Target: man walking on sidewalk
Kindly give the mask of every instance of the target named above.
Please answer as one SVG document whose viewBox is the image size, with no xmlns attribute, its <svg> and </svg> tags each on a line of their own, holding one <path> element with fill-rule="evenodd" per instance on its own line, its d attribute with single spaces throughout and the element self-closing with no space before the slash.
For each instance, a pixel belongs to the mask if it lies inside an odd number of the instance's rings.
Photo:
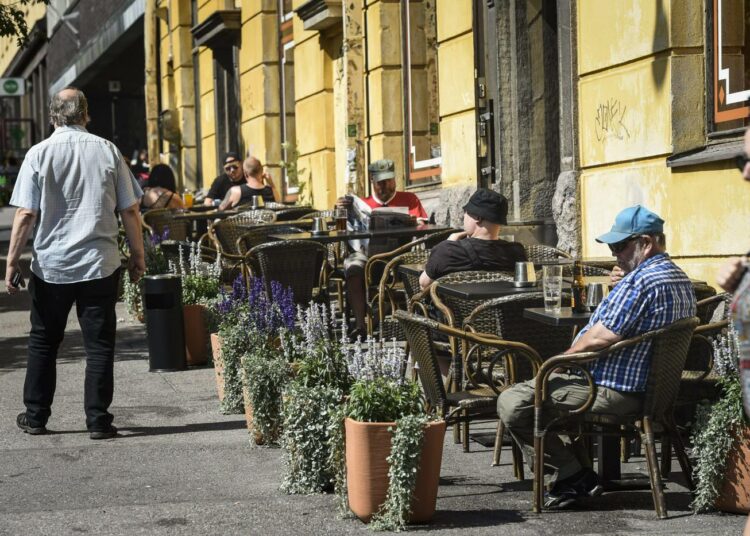
<svg viewBox="0 0 750 536">
<path fill-rule="evenodd" d="M 35 435 L 46 433 L 55 391 L 57 350 L 63 338 L 69 312 L 74 302 L 87 356 L 84 390 L 84 406 L 90 439 L 113 438 L 117 432 L 108 409 L 113 399 L 113 368 L 116 321 L 115 308 L 120 271 L 120 259 L 117 246 L 118 227 L 117 212 L 121 215 L 131 251 L 128 268 L 131 277 L 136 280 L 145 272 L 145 264 L 138 200 L 142 194 L 121 154 L 112 143 L 87 132 L 85 126 L 89 120 L 86 98 L 80 90 L 67 86 L 50 99 L 50 119 L 56 130 L 52 135 L 29 150 L 19 172 L 10 204 L 17 207 L 12 229 L 5 278 L 6 287 L 10 295 L 16 294 L 23 283 L 19 263 L 22 249 L 33 230 L 33 251 L 29 289 L 32 303 L 27 369 L 24 390 L 25 411 L 17 416 L 17 425 L 26 432 Z"/>
</svg>

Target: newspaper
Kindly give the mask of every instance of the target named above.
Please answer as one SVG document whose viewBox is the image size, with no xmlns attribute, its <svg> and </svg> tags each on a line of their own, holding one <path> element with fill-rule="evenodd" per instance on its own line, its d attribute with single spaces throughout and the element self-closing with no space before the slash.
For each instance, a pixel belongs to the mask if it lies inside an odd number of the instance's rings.
<svg viewBox="0 0 750 536">
<path fill-rule="evenodd" d="M 352 203 L 348 212 L 347 230 L 354 231 L 362 231 L 370 229 L 370 217 L 373 211 L 380 213 L 390 212 L 391 213 L 408 214 L 408 207 L 379 207 L 373 208 L 360 198 L 356 196 L 351 196 Z M 351 239 L 348 244 L 356 251 L 360 251 L 366 254 L 369 241 L 368 239 Z"/>
</svg>

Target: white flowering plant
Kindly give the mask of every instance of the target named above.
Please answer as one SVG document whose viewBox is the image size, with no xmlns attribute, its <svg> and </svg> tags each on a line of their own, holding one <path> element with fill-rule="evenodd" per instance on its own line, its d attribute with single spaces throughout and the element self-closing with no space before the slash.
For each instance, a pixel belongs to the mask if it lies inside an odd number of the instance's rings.
<svg viewBox="0 0 750 536">
<path fill-rule="evenodd" d="M 742 436 L 742 428 L 747 425 L 743 410 L 741 388 L 739 374 L 739 339 L 734 326 L 730 324 L 726 332 L 712 339 L 714 359 L 714 369 L 719 376 L 717 382 L 721 394 L 714 403 L 703 403 L 697 407 L 691 440 L 692 446 L 692 455 L 695 460 L 693 475 L 696 486 L 694 497 L 691 506 L 697 513 L 713 509 L 724 481 L 728 458 L 732 450 L 736 449 Z"/>
<path fill-rule="evenodd" d="M 170 272 L 182 275 L 182 301 L 183 305 L 207 304 L 218 296 L 221 286 L 220 281 L 221 269 L 218 258 L 216 263 L 206 263 L 201 260 L 201 247 L 193 242 L 188 248 L 180 245 L 179 250 L 179 260 L 177 266 L 171 260 L 169 264 Z M 185 248 L 188 250 L 186 259 Z"/>
</svg>

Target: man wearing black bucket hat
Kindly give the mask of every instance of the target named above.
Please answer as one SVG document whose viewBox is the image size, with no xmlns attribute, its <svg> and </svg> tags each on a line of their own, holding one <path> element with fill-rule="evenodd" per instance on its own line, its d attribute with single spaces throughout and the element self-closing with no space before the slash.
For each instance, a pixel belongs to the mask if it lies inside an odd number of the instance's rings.
<svg viewBox="0 0 750 536">
<path fill-rule="evenodd" d="M 425 289 L 435 279 L 448 274 L 468 270 L 513 271 L 517 262 L 527 260 L 525 250 L 520 243 L 504 241 L 498 238 L 502 225 L 507 224 L 508 203 L 505 197 L 492 190 L 481 188 L 474 193 L 464 207 L 464 231 L 452 234 L 447 240 L 437 245 L 433 250 L 420 277 L 420 286 Z"/>
</svg>

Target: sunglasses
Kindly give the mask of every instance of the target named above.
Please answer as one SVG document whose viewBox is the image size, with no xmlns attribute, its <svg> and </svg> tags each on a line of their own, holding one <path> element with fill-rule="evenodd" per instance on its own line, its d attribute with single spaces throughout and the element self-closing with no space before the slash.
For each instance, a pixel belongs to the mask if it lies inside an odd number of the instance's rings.
<svg viewBox="0 0 750 536">
<path fill-rule="evenodd" d="M 735 162 L 738 169 L 742 172 L 744 172 L 745 167 L 748 162 L 750 162 L 750 157 L 748 157 L 746 153 L 742 152 L 744 153 L 738 154 L 735 158 Z"/>
<path fill-rule="evenodd" d="M 232 165 L 228 165 L 224 166 L 224 170 L 228 172 L 231 171 L 235 171 L 240 168 L 239 167 L 239 166 L 235 164 L 230 164 Z"/>
<path fill-rule="evenodd" d="M 609 244 L 609 247 L 612 253 L 612 254 L 616 255 L 620 253 L 625 250 L 631 241 L 638 239 L 641 235 L 634 235 L 621 241 L 613 244 Z"/>
</svg>

